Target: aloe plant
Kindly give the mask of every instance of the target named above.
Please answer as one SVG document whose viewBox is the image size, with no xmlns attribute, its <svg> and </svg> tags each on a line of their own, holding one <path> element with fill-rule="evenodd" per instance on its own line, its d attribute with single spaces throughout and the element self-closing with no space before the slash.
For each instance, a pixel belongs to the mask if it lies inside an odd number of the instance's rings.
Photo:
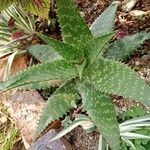
<svg viewBox="0 0 150 150">
<path fill-rule="evenodd" d="M 150 38 L 149 33 L 143 32 L 132 36 L 128 36 L 116 42 L 110 42 L 116 32 L 113 31 L 114 22 L 111 18 L 115 18 L 115 13 L 119 2 L 113 2 L 104 12 L 101 16 L 97 18 L 90 28 L 89 28 L 81 17 L 74 4 L 73 0 L 67 0 L 67 6 L 65 0 L 56 0 L 57 12 L 62 33 L 63 41 L 59 41 L 38 33 L 36 34 L 48 44 L 46 45 L 38 45 L 29 47 L 29 52 L 42 63 L 28 68 L 14 76 L 10 77 L 7 81 L 0 84 L 0 88 L 2 92 L 15 88 L 32 89 L 37 89 L 46 88 L 50 86 L 54 86 L 53 81 L 61 80 L 62 84 L 59 87 L 48 100 L 41 116 L 37 130 L 38 135 L 51 123 L 55 120 L 63 116 L 73 108 L 76 107 L 76 102 L 80 99 L 82 99 L 83 106 L 82 106 L 96 126 L 98 131 L 102 133 L 103 137 L 109 145 L 112 150 L 120 150 L 120 137 L 119 128 L 113 103 L 109 94 L 114 94 L 125 97 L 131 100 L 139 101 L 149 105 L 150 95 L 150 88 L 132 69 L 123 63 L 122 63 L 117 60 L 122 60 L 135 51 L 137 47 L 141 45 L 145 40 Z M 102 24 L 106 22 L 106 27 Z M 134 39 L 134 43 L 129 39 Z M 110 47 L 112 47 L 113 53 L 110 48 Z M 117 45 L 119 49 L 116 49 Z"/>
<path fill-rule="evenodd" d="M 122 141 L 121 145 L 120 150 L 127 150 L 130 146 L 130 149 L 137 150 L 142 150 L 142 149 L 146 150 L 150 143 L 149 141 L 150 137 L 150 116 L 143 109 L 136 107 L 134 110 L 134 108 L 125 112 L 122 114 L 120 114 L 121 119 L 124 119 L 124 116 L 129 117 L 135 117 L 138 113 L 138 116 L 136 116 L 136 118 L 128 119 L 120 123 L 119 126 L 120 134 Z M 70 118 L 71 117 L 66 117 L 66 119 L 62 121 L 62 125 L 64 126 L 64 129 L 60 131 L 57 135 L 52 138 L 51 141 L 57 140 L 58 139 L 65 135 L 72 130 L 78 126 L 80 126 L 88 133 L 93 131 L 96 130 L 95 125 L 88 116 L 81 114 L 77 114 L 75 120 L 71 121 Z M 99 149 L 97 150 L 108 150 L 108 145 L 103 138 L 102 134 L 101 136 L 100 134 L 99 141 L 99 146 L 98 144 Z M 141 112 L 136 112 L 138 110 Z M 142 112 L 143 114 L 139 114 Z M 142 116 L 140 117 L 138 117 L 140 115 Z"/>
</svg>

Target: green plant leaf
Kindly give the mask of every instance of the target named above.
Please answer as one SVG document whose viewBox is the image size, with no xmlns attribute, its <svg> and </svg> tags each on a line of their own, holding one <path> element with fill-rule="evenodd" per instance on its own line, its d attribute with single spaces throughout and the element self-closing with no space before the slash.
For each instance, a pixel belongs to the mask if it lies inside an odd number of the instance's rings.
<svg viewBox="0 0 150 150">
<path fill-rule="evenodd" d="M 23 86 L 28 87 L 28 84 L 32 89 L 32 84 L 34 85 L 38 85 L 41 83 L 52 80 L 68 80 L 73 78 L 77 76 L 77 71 L 75 67 L 62 60 L 59 61 L 49 62 L 41 64 L 39 64 L 30 68 L 28 68 L 22 72 L 12 77 L 5 82 L 0 84 L 0 89 L 3 91 L 18 87 L 22 88 Z"/>
<path fill-rule="evenodd" d="M 109 33 L 113 31 L 113 28 L 115 23 L 114 19 L 115 21 L 115 16 L 117 8 L 119 4 L 119 2 L 118 1 L 114 1 L 101 15 L 97 18 L 91 26 L 90 29 L 92 33 L 93 36 L 96 37 L 104 35 Z"/>
<path fill-rule="evenodd" d="M 49 124 L 53 121 L 57 119 L 59 119 L 59 117 L 61 117 L 66 114 L 66 112 L 70 110 L 72 107 L 73 109 L 72 103 L 74 103 L 76 99 L 76 95 L 68 94 L 55 94 L 49 98 L 46 104 L 46 106 L 45 106 L 40 119 L 39 122 L 37 130 L 37 134 L 39 135 L 48 125 Z"/>
<path fill-rule="evenodd" d="M 56 51 L 49 45 L 33 45 L 28 48 L 28 52 L 39 61 L 42 62 L 49 62 L 58 60 L 62 59 L 62 58 L 57 51 Z"/>
<path fill-rule="evenodd" d="M 121 61 L 126 59 L 127 58 L 136 51 L 138 47 L 144 43 L 144 41 L 150 39 L 150 33 L 148 32 L 149 33 L 143 32 L 139 32 L 141 33 L 137 33 L 133 35 L 124 37 L 125 38 L 116 41 L 109 45 L 105 54 L 104 53 L 104 57 L 109 58 L 107 59 L 121 60 Z"/>
<path fill-rule="evenodd" d="M 58 41 L 56 40 L 39 33 L 36 34 L 44 41 L 48 44 L 55 50 L 65 59 L 68 61 L 76 62 L 79 58 L 79 54 L 77 49 L 76 48 L 72 46 L 67 44 L 60 41 Z"/>
<path fill-rule="evenodd" d="M 79 11 L 78 13 L 77 9 L 74 4 L 73 0 L 58 0 L 56 1 L 57 7 L 57 12 L 62 32 L 64 42 L 65 42 L 74 46 L 80 49 L 77 50 L 81 51 L 80 47 L 91 38 L 92 38 L 91 32 L 90 31 L 86 24 L 81 17 Z"/>
<path fill-rule="evenodd" d="M 55 94 L 60 94 L 58 93 L 67 94 L 77 94 L 77 88 L 74 80 L 70 80 L 72 81 L 68 81 L 61 85 L 54 93 Z"/>
<path fill-rule="evenodd" d="M 42 18 L 46 18 L 47 20 L 50 6 L 50 0 L 18 0 L 18 3 L 21 3 L 23 7 L 25 7 L 27 11 L 29 11 L 34 14 Z"/>
<path fill-rule="evenodd" d="M 108 44 L 108 43 L 112 38 L 115 34 L 114 32 L 112 33 L 111 33 L 95 38 L 91 39 L 93 40 L 88 41 L 88 43 L 84 46 L 83 50 L 84 48 L 85 56 L 86 54 L 89 60 L 89 64 L 91 65 L 96 59 L 100 53 L 103 53 L 103 49 L 106 44 Z"/>
<path fill-rule="evenodd" d="M 115 112 L 114 107 L 110 98 L 110 97 L 107 96 L 101 93 L 100 91 L 96 90 L 90 85 L 86 83 L 87 84 L 80 84 L 79 87 L 79 91 L 81 95 L 83 102 L 83 104 L 87 112 L 91 119 L 95 124 L 95 125 L 102 134 L 103 136 L 110 146 L 112 150 L 119 150 L 120 144 L 119 128 L 116 117 L 116 113 Z"/>
<path fill-rule="evenodd" d="M 5 9 L 11 5 L 18 0 L 1 0 L 0 3 L 0 11 L 1 11 Z"/>
<path fill-rule="evenodd" d="M 130 99 L 135 100 L 142 102 L 146 104 L 150 104 L 150 87 L 146 84 L 144 80 L 140 79 L 140 77 L 131 69 L 127 66 L 119 62 L 114 61 L 110 61 L 106 59 L 101 58 L 96 61 L 86 73 L 86 77 L 87 81 L 93 85 L 96 89 L 101 91 L 102 92 L 114 94 L 121 96 L 123 96 Z"/>
</svg>

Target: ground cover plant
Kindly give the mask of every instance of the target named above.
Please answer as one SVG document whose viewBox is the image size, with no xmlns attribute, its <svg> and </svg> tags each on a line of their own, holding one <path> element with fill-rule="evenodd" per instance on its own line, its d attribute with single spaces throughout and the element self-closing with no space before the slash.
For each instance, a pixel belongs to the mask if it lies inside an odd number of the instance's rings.
<svg viewBox="0 0 150 150">
<path fill-rule="evenodd" d="M 35 20 L 36 22 L 35 16 L 28 15 L 21 6 L 13 5 L 8 8 L 2 11 L 0 15 L 0 58 L 7 58 L 7 61 L 4 73 L 4 80 L 7 78 L 10 73 L 10 70 L 13 62 L 16 57 L 21 56 L 26 53 L 25 49 L 23 48 L 21 48 L 21 44 L 22 40 L 31 40 L 33 37 L 35 30 Z"/>
<path fill-rule="evenodd" d="M 7 81 L 0 84 L 0 88 L 2 92 L 15 88 L 36 89 L 46 88 L 53 85 L 53 81 L 57 80 L 61 80 L 63 83 L 48 100 L 41 117 L 37 131 L 38 136 L 48 125 L 50 123 L 66 114 L 71 109 L 75 107 L 78 100 L 82 100 L 83 106 L 82 104 L 83 109 L 87 111 L 87 113 L 112 150 L 120 150 L 120 133 L 115 111 L 111 98 L 108 94 L 113 94 L 125 97 L 131 100 L 136 100 L 148 105 L 150 100 L 150 88 L 133 70 L 126 65 L 118 61 L 122 61 L 132 54 L 144 41 L 150 38 L 150 34 L 145 32 L 138 33 L 134 35 L 128 36 L 114 42 L 111 41 L 116 34 L 113 30 L 115 14 L 119 2 L 113 2 L 101 16 L 97 18 L 90 28 L 84 22 L 76 8 L 72 0 L 67 0 L 67 7 L 64 0 L 56 0 L 57 7 L 57 12 L 62 33 L 63 42 L 59 41 L 38 33 L 36 34 L 48 44 L 46 45 L 37 45 L 29 47 L 29 52 L 42 63 L 29 68 L 18 74 L 9 78 Z"/>
</svg>

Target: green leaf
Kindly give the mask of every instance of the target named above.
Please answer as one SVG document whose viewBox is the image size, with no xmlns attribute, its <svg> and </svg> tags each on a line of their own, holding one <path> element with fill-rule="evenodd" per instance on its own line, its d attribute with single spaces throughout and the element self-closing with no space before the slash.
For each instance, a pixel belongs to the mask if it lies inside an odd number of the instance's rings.
<svg viewBox="0 0 150 150">
<path fill-rule="evenodd" d="M 62 57 L 68 61 L 77 62 L 79 58 L 79 54 L 77 49 L 76 48 L 72 46 L 67 44 L 60 41 L 58 41 L 56 40 L 39 33 L 36 34 L 44 41 L 48 44 L 62 56 Z"/>
<path fill-rule="evenodd" d="M 67 94 L 77 94 L 77 88 L 74 80 L 70 80 L 72 81 L 68 81 L 61 85 L 54 93 L 55 94 L 60 94 L 58 93 Z"/>
<path fill-rule="evenodd" d="M 103 53 L 103 49 L 106 44 L 110 41 L 115 34 L 116 33 L 110 33 L 96 38 L 94 38 L 86 43 L 86 44 L 83 49 L 84 49 L 85 55 L 87 55 L 87 56 L 89 60 L 89 64 L 91 65 L 96 59 L 100 53 Z"/>
<path fill-rule="evenodd" d="M 22 72 L 12 77 L 5 82 L 0 84 L 0 89 L 3 91 L 18 87 L 22 88 L 23 87 L 25 86 L 27 88 L 29 84 L 30 89 L 31 87 L 32 89 L 32 85 L 34 86 L 47 81 L 48 82 L 51 80 L 69 80 L 77 76 L 77 71 L 75 67 L 62 60 L 59 61 L 49 62 L 41 64 L 39 64 L 30 68 L 28 68 Z"/>
<path fill-rule="evenodd" d="M 109 97 L 103 94 L 99 91 L 95 90 L 92 86 L 86 83 L 84 84 L 80 84 L 79 87 L 79 91 L 81 95 L 83 102 L 83 104 L 87 112 L 91 119 L 95 124 L 95 125 L 102 134 L 105 139 L 113 150 L 119 150 L 120 144 L 119 127 L 117 122 L 116 115 L 112 101 Z"/>
<path fill-rule="evenodd" d="M 42 81 L 36 82 L 32 82 L 29 84 L 19 86 L 20 89 L 37 90 L 38 89 L 39 90 L 48 88 L 52 87 L 56 87 L 63 83 L 63 81 L 61 80 L 50 80 L 48 81 Z"/>
<path fill-rule="evenodd" d="M 109 33 L 113 31 L 113 29 L 115 22 L 115 14 L 119 3 L 118 1 L 114 1 L 101 15 L 97 18 L 91 26 L 90 29 L 92 33 L 93 36 L 96 37 L 104 35 Z"/>
<path fill-rule="evenodd" d="M 29 11 L 34 14 L 42 18 L 46 18 L 47 20 L 50 6 L 50 0 L 18 0 L 18 3 L 21 3 L 23 7 L 25 7 L 27 11 Z"/>
<path fill-rule="evenodd" d="M 28 52 L 39 61 L 42 62 L 49 62 L 58 60 L 62 59 L 62 58 L 57 51 L 56 51 L 49 45 L 33 45 L 28 48 Z"/>
<path fill-rule="evenodd" d="M 68 94 L 56 94 L 55 96 L 55 94 L 49 98 L 44 109 L 40 119 L 39 122 L 37 130 L 37 132 L 38 136 L 48 125 L 49 124 L 53 121 L 60 118 L 61 117 L 66 114 L 66 112 L 70 110 L 72 108 L 73 108 L 72 104 L 76 99 L 76 95 Z"/>
<path fill-rule="evenodd" d="M 77 9 L 74 4 L 73 0 L 56 0 L 57 8 L 57 12 L 62 32 L 64 42 L 65 42 L 74 46 L 78 48 L 82 47 L 83 44 L 92 37 L 91 33 L 89 29 L 86 24 L 81 17 L 79 11 L 78 13 Z M 77 49 L 80 51 L 81 51 L 81 49 Z"/>
<path fill-rule="evenodd" d="M 104 57 L 109 58 L 107 59 L 121 60 L 121 61 L 126 59 L 127 58 L 136 51 L 139 46 L 143 44 L 144 41 L 150 39 L 150 32 L 146 33 L 147 32 L 139 32 L 141 33 L 137 33 L 131 36 L 127 36 L 122 39 L 116 41 L 109 45 L 105 54 L 104 53 Z"/>
<path fill-rule="evenodd" d="M 82 79 L 83 72 L 85 67 L 86 67 L 87 63 L 87 60 L 85 59 L 82 64 L 78 65 L 77 63 L 76 65 L 77 71 L 78 69 L 79 78 Z"/>
<path fill-rule="evenodd" d="M 150 87 L 146 84 L 144 80 L 143 80 L 131 69 L 127 66 L 121 63 L 114 61 L 110 61 L 106 59 L 101 58 L 96 61 L 86 73 L 86 77 L 87 81 L 93 85 L 96 89 L 101 91 L 102 92 L 114 94 L 121 96 L 123 96 L 130 99 L 135 100 L 142 102 L 146 104 L 150 104 Z"/>
<path fill-rule="evenodd" d="M 7 8 L 15 2 L 18 0 L 1 0 L 0 3 L 0 11 L 1 11 Z"/>
</svg>

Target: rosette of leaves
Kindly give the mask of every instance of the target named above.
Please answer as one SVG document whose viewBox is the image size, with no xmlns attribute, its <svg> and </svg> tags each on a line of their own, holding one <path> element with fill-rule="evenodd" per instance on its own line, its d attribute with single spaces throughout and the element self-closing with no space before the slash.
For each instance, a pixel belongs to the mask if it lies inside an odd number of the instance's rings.
<svg viewBox="0 0 150 150">
<path fill-rule="evenodd" d="M 48 45 L 37 45 L 29 47 L 29 52 L 42 63 L 31 67 L 14 76 L 10 77 L 6 82 L 0 84 L 0 88 L 3 92 L 14 88 L 37 89 L 46 88 L 53 85 L 54 82 L 58 80 L 63 82 L 48 100 L 41 116 L 37 130 L 38 135 L 52 122 L 58 119 L 75 107 L 75 104 L 78 99 L 82 99 L 83 107 L 99 131 L 102 133 L 103 137 L 109 145 L 112 150 L 120 150 L 120 137 L 119 128 L 114 107 L 109 94 L 114 94 L 142 102 L 145 104 L 149 104 L 150 98 L 150 88 L 131 68 L 118 61 L 122 60 L 132 54 L 135 49 L 146 40 L 150 38 L 149 33 L 144 32 L 136 34 L 132 36 L 128 36 L 113 43 L 112 44 L 111 40 L 115 34 L 113 30 L 115 14 L 118 4 L 118 2 L 114 2 L 105 10 L 101 16 L 99 16 L 89 29 L 81 17 L 74 4 L 73 0 L 56 0 L 57 8 L 57 12 L 62 33 L 63 41 L 58 41 L 54 39 L 38 33 L 38 36 L 45 41 Z"/>
<path fill-rule="evenodd" d="M 0 11 L 1 11 L 7 8 L 13 4 L 16 3 L 20 4 L 28 11 L 29 11 L 34 14 L 43 18 L 48 18 L 49 8 L 50 4 L 48 3 L 51 1 L 47 0 L 0 0 L 1 5 L 0 6 Z"/>
</svg>

